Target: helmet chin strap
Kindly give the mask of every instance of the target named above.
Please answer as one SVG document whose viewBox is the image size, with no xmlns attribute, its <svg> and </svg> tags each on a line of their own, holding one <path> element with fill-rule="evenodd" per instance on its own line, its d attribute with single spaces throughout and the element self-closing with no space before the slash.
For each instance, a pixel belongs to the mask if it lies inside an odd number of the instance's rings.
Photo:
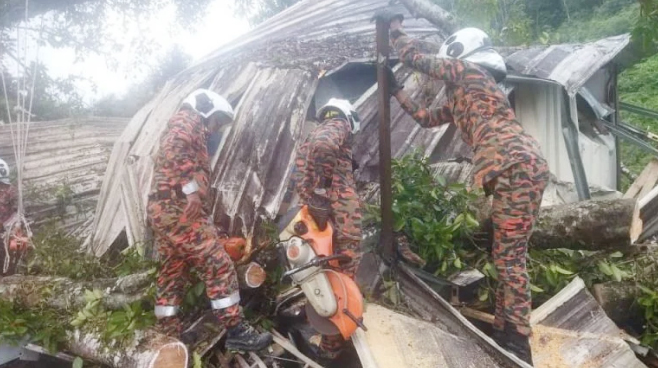
<svg viewBox="0 0 658 368">
<path fill-rule="evenodd" d="M 491 46 L 482 46 L 466 54 L 459 57 L 460 60 L 463 60 L 479 52 L 489 50 L 493 50 L 493 47 Z"/>
</svg>

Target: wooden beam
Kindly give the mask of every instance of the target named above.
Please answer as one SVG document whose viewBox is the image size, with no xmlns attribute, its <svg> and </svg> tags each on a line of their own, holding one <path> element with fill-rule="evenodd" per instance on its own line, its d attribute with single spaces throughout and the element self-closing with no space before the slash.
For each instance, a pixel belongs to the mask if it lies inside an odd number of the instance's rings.
<svg viewBox="0 0 658 368">
<path fill-rule="evenodd" d="M 640 199 L 646 196 L 658 183 L 658 159 L 653 158 L 646 166 L 638 177 L 629 188 L 624 195 L 624 198 L 635 198 Z"/>
<path fill-rule="evenodd" d="M 313 368 L 324 368 L 320 365 L 312 360 L 302 353 L 291 343 L 276 330 L 272 330 L 273 341 L 288 351 L 307 365 Z"/>
<path fill-rule="evenodd" d="M 458 309 L 463 316 L 474 319 L 483 322 L 493 325 L 495 319 L 494 315 L 467 307 L 462 307 Z"/>
</svg>

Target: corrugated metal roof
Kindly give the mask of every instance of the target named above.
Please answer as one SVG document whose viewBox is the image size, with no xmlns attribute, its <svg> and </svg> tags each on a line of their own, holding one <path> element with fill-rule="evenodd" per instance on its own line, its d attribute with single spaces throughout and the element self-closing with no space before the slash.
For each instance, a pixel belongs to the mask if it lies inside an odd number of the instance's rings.
<svg viewBox="0 0 658 368">
<path fill-rule="evenodd" d="M 68 119 L 44 122 L 31 122 L 29 130 L 28 143 L 24 165 L 26 214 L 38 225 L 48 220 L 61 219 L 60 225 L 70 230 L 79 226 L 93 214 L 106 166 L 112 146 L 127 124 L 128 119 L 89 117 L 78 119 Z M 15 164 L 10 125 L 1 125 L 0 130 L 0 156 L 15 169 Z M 61 206 L 64 202 L 69 203 L 67 207 Z M 66 200 L 57 200 L 58 196 Z"/>
<path fill-rule="evenodd" d="M 575 96 L 583 85 L 600 69 L 614 59 L 630 43 L 630 34 L 624 34 L 585 44 L 565 44 L 531 48 L 512 53 L 506 60 L 507 64 L 519 73 L 555 81 L 563 85 L 571 96 Z"/>
</svg>

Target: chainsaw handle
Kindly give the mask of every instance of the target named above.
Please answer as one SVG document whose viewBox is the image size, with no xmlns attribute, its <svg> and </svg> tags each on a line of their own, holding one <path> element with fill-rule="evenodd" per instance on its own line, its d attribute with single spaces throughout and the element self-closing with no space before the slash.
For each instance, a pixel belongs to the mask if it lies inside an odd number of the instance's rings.
<svg viewBox="0 0 658 368">
<path fill-rule="evenodd" d="M 311 261 L 304 265 L 297 268 L 292 269 L 286 272 L 282 276 L 282 280 L 295 274 L 311 267 L 316 267 L 334 260 L 343 260 L 348 261 L 352 258 L 344 254 L 337 254 L 332 256 L 320 257 L 316 257 Z"/>
</svg>

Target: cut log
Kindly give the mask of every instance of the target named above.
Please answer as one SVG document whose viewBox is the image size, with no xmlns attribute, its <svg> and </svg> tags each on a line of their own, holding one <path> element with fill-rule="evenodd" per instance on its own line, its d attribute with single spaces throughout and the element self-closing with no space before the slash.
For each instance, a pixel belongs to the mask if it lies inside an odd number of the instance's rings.
<svg viewBox="0 0 658 368">
<path fill-rule="evenodd" d="M 657 234 L 658 234 L 658 186 L 651 190 L 648 194 L 641 198 L 638 203 L 640 208 L 640 215 L 644 225 L 642 233 L 640 237 L 640 241 L 644 241 Z"/>
<path fill-rule="evenodd" d="M 188 350 L 183 343 L 173 338 L 163 335 L 151 330 L 136 333 L 133 340 L 127 348 L 115 348 L 104 346 L 98 334 L 86 333 L 77 330 L 69 334 L 67 344 L 68 351 L 87 360 L 118 368 L 186 368 L 188 363 Z"/>
<path fill-rule="evenodd" d="M 531 246 L 540 249 L 547 249 L 564 248 L 582 250 L 622 249 L 636 242 L 642 231 L 642 221 L 636 199 L 612 199 L 610 200 L 589 200 L 570 204 L 542 207 L 535 224 L 530 242 Z M 472 207 L 482 227 L 476 236 L 479 242 L 491 242 L 491 205 L 489 200 L 480 199 Z"/>
<path fill-rule="evenodd" d="M 624 195 L 624 198 L 633 198 L 640 199 L 647 195 L 658 183 L 658 159 L 653 158 L 647 165 L 643 170 L 639 176 L 633 183 L 629 188 Z"/>
<path fill-rule="evenodd" d="M 245 289 L 251 289 L 260 287 L 264 283 L 266 279 L 267 275 L 264 269 L 257 263 L 253 262 L 242 266 L 238 266 L 236 270 L 238 274 L 238 279 L 240 288 Z"/>
</svg>

